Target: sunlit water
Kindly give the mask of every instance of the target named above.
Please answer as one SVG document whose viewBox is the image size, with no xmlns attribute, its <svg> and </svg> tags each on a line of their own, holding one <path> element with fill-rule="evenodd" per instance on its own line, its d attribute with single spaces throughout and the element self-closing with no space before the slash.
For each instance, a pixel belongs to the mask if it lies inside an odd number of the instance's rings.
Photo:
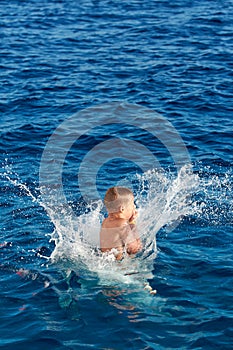
<svg viewBox="0 0 233 350">
<path fill-rule="evenodd" d="M 226 1 L 136 1 L 67 1 L 6 1 L 0 1 L 1 32 L 0 99 L 1 121 L 0 155 L 1 159 L 0 288 L 0 347 L 5 350 L 38 349 L 73 350 L 90 348 L 103 349 L 231 349 L 233 332 L 232 287 L 232 225 L 233 221 L 232 192 L 232 129 L 232 1 Z M 144 250 L 135 257 L 116 263 L 111 255 L 102 255 L 98 249 L 100 224 L 106 214 L 102 201 L 106 188 L 117 184 L 132 187 L 139 213 L 138 224 Z M 148 284 L 158 293 L 152 296 L 144 284 Z"/>
</svg>

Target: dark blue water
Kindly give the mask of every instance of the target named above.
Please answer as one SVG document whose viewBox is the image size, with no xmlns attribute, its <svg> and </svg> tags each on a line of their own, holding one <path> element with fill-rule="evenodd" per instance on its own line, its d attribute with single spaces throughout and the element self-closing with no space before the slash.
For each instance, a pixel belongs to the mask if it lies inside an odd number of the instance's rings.
<svg viewBox="0 0 233 350">
<path fill-rule="evenodd" d="M 0 6 L 1 59 L 0 63 L 1 159 L 0 320 L 0 348 L 8 349 L 231 349 L 233 338 L 232 286 L 233 282 L 232 235 L 233 211 L 232 182 L 233 142 L 232 101 L 233 55 L 232 38 L 233 24 L 232 1 L 211 0 L 189 1 L 118 1 L 96 0 L 89 1 L 47 0 L 36 1 L 2 0 Z M 133 188 L 139 209 L 139 223 L 145 248 L 143 254 L 124 267 L 125 271 L 139 265 L 138 273 L 127 276 L 116 269 L 111 262 L 102 261 L 92 244 L 85 245 L 82 239 L 90 236 L 98 245 L 98 223 L 104 212 L 100 207 L 100 200 L 108 187 L 115 184 L 126 184 Z M 153 297 L 139 285 L 146 278 L 157 292 Z M 158 251 L 156 256 L 155 237 Z"/>
</svg>

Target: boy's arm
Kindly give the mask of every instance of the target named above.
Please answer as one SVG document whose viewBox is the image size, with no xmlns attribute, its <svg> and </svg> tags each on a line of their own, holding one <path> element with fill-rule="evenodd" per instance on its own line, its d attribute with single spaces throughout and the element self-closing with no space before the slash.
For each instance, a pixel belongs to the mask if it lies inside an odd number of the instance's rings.
<svg viewBox="0 0 233 350">
<path fill-rule="evenodd" d="M 140 239 L 138 239 L 128 244 L 127 245 L 127 253 L 130 254 L 135 254 L 139 252 L 142 248 L 142 245 Z"/>
<path fill-rule="evenodd" d="M 126 249 L 127 247 L 127 253 L 130 254 L 135 254 L 141 250 L 142 249 L 142 245 L 135 223 L 130 222 L 132 223 L 129 224 L 130 228 L 131 232 L 130 232 L 128 237 L 127 240 Z"/>
<path fill-rule="evenodd" d="M 135 254 L 141 250 L 142 249 L 142 245 L 138 232 L 136 224 L 136 220 L 138 215 L 138 212 L 135 210 L 132 216 L 129 220 L 129 223 L 130 231 L 127 238 L 127 245 L 126 243 L 127 253 L 130 254 Z"/>
</svg>

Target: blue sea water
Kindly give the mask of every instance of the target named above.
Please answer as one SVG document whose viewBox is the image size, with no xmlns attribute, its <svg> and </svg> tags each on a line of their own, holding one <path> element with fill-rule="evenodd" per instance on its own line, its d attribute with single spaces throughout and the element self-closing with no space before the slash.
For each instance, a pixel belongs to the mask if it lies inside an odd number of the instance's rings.
<svg viewBox="0 0 233 350">
<path fill-rule="evenodd" d="M 1 60 L 0 67 L 1 157 L 0 322 L 0 348 L 5 349 L 184 349 L 231 349 L 233 344 L 233 260 L 232 256 L 233 184 L 232 60 L 233 4 L 230 0 L 169 1 L 49 0 L 2 0 L 0 4 Z M 127 260 L 118 266 L 110 257 L 103 258 L 95 248 L 98 244 L 99 224 L 105 213 L 100 202 L 107 188 L 115 184 L 129 185 L 134 191 L 139 213 L 138 223 L 145 249 L 138 257 Z M 152 296 L 143 287 L 146 281 L 158 292 Z"/>
</svg>

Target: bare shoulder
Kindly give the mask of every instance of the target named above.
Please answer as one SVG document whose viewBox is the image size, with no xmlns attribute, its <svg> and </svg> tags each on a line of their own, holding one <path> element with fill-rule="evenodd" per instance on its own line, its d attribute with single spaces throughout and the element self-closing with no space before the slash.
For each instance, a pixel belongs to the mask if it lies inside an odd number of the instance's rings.
<svg viewBox="0 0 233 350">
<path fill-rule="evenodd" d="M 122 218 L 112 220 L 112 219 L 107 218 L 105 219 L 104 220 L 102 224 L 102 228 L 116 228 L 125 226 L 127 223 L 125 219 L 120 219 Z"/>
</svg>

